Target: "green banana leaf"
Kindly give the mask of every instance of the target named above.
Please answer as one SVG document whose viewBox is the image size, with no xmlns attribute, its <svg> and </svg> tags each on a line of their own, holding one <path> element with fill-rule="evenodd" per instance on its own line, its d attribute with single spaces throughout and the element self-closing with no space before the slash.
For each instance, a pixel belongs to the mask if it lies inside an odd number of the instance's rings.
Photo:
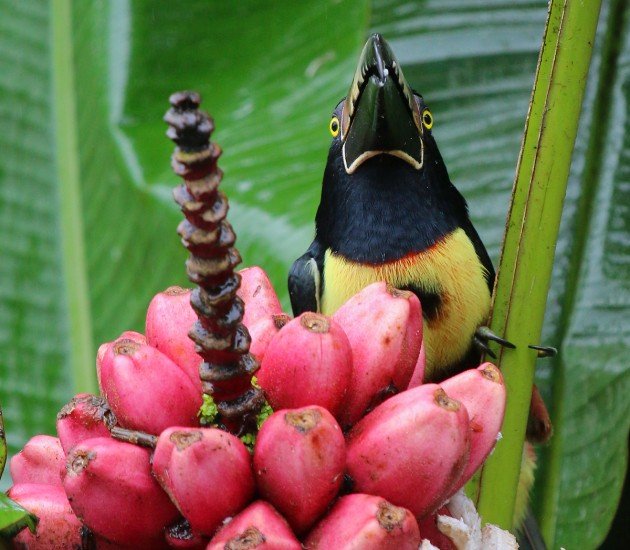
<svg viewBox="0 0 630 550">
<path fill-rule="evenodd" d="M 0 492 L 0 548 L 5 548 L 4 541 L 12 537 L 24 528 L 29 528 L 31 532 L 35 532 L 38 520 L 35 516 L 11 500 L 4 494 Z"/>
<path fill-rule="evenodd" d="M 492 257 L 497 260 L 546 11 L 545 1 L 462 0 L 409 2 L 394 0 L 283 3 L 149 0 L 97 2 L 0 0 L 0 151 L 0 391 L 10 451 L 14 454 L 31 435 L 54 432 L 55 413 L 76 391 L 95 391 L 94 360 L 96 347 L 127 329 L 143 330 L 144 311 L 152 295 L 172 284 L 186 284 L 183 265 L 186 255 L 174 231 L 180 216 L 169 195 L 175 180 L 168 161 L 172 148 L 161 120 L 171 92 L 188 87 L 200 91 L 217 127 L 214 137 L 225 151 L 220 162 L 245 265 L 260 264 L 268 271 L 288 308 L 285 280 L 289 265 L 310 243 L 329 137 L 327 128 L 331 111 L 347 90 L 359 52 L 368 32 L 379 31 L 391 42 L 412 85 L 424 95 L 435 117 L 434 132 L 454 182 L 468 199 L 472 217 Z M 604 539 L 618 502 L 627 461 L 630 325 L 630 144 L 629 137 L 630 10 L 624 0 L 608 0 L 604 4 L 573 163 L 548 306 L 544 343 L 561 348 L 558 358 L 540 362 L 538 381 L 553 411 L 556 435 L 542 455 L 533 507 L 544 517 L 543 529 L 555 546 L 594 548 Z"/>
</svg>

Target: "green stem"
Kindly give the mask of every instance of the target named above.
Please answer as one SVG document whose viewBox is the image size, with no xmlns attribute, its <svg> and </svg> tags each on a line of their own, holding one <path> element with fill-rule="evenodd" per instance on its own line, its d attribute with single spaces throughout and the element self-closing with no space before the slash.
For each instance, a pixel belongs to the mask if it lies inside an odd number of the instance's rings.
<svg viewBox="0 0 630 550">
<path fill-rule="evenodd" d="M 539 343 L 543 322 L 566 186 L 601 1 L 552 0 L 549 13 L 519 159 L 496 286 L 491 329 L 516 344 L 517 350 L 499 350 L 499 363 L 504 374 L 508 393 L 508 403 L 502 431 L 503 438 L 483 468 L 479 493 L 479 512 L 485 521 L 511 530 L 536 358 L 536 353 L 526 346 Z"/>
<path fill-rule="evenodd" d="M 70 358 L 75 384 L 75 391 L 87 392 L 96 390 L 93 369 L 94 355 L 83 231 L 77 136 L 76 105 L 72 41 L 71 0 L 53 0 L 51 6 L 53 70 L 54 127 L 57 155 L 57 175 L 59 179 L 62 246 L 62 258 L 69 320 L 70 348 Z"/>
<path fill-rule="evenodd" d="M 586 162 L 581 179 L 584 184 L 577 208 L 576 219 L 580 220 L 581 230 L 574 232 L 570 266 L 567 272 L 566 293 L 558 338 L 559 343 L 564 341 L 575 307 L 580 268 L 588 251 L 586 242 L 590 229 L 590 222 L 593 218 L 593 210 L 600 207 L 595 199 L 598 188 L 593 182 L 599 181 L 599 174 L 604 156 L 605 136 L 609 135 L 608 128 L 614 88 L 612 84 L 619 54 L 619 42 L 624 30 L 624 13 L 627 3 L 623 0 L 613 0 L 608 6 L 606 39 L 603 44 L 598 76 L 598 87 L 591 117 L 592 121 L 587 149 L 590 153 Z M 551 416 L 555 427 L 554 436 L 550 445 L 543 450 L 543 466 L 538 472 L 540 492 L 538 516 L 542 535 L 551 548 L 555 540 L 557 524 L 560 488 L 561 484 L 564 435 L 562 431 L 565 406 L 565 375 L 568 367 L 561 357 L 554 367 L 554 375 Z"/>
</svg>

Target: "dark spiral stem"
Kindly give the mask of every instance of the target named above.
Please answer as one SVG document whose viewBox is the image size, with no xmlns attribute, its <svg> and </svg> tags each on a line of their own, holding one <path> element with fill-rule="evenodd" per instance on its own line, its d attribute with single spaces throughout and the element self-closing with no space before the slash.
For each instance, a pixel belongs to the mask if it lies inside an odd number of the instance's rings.
<svg viewBox="0 0 630 550">
<path fill-rule="evenodd" d="M 236 294 L 242 277 L 233 270 L 242 260 L 234 245 L 236 236 L 226 217 L 228 210 L 228 199 L 219 188 L 223 173 L 216 164 L 222 150 L 209 140 L 215 124 L 205 112 L 199 110 L 200 96 L 194 92 L 177 92 L 170 97 L 171 107 L 163 119 L 170 125 L 166 135 L 177 144 L 172 159 L 172 167 L 175 173 L 184 179 L 184 183 L 174 189 L 174 197 L 185 217 L 178 227 L 178 232 L 190 255 L 186 263 L 187 274 L 191 282 L 199 286 L 191 294 L 191 305 L 199 317 L 189 334 L 203 360 L 200 369 L 203 391 L 212 397 L 219 411 L 219 423 L 233 434 L 240 435 L 256 430 L 256 416 L 264 402 L 261 390 L 253 387 L 250 380 L 260 365 L 249 352 L 250 340 L 249 330 L 241 323 L 245 304 Z"/>
</svg>

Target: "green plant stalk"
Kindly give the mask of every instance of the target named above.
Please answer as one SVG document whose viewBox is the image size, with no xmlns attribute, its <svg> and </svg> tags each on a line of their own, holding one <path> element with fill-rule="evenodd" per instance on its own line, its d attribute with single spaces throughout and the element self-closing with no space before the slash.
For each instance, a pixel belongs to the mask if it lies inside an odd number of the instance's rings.
<svg viewBox="0 0 630 550">
<path fill-rule="evenodd" d="M 478 508 L 484 522 L 496 524 L 505 529 L 511 529 L 520 471 L 522 453 L 534 375 L 536 352 L 527 348 L 528 344 L 539 344 L 566 187 L 599 13 L 601 1 L 552 0 L 550 7 L 519 159 L 496 285 L 491 324 L 492 330 L 516 344 L 516 350 L 499 350 L 498 363 L 503 371 L 508 392 L 508 400 L 502 432 L 503 439 L 483 467 L 479 489 Z"/>
<path fill-rule="evenodd" d="M 608 5 L 607 38 L 602 49 L 597 97 L 591 116 L 593 120 L 587 148 L 589 155 L 584 168 L 582 179 L 587 185 L 579 200 L 578 207 L 580 214 L 578 220 L 592 220 L 593 209 L 600 208 L 596 197 L 599 187 L 592 183 L 597 181 L 605 158 L 605 139 L 608 134 L 611 110 L 614 100 L 613 96 L 615 87 L 610 84 L 614 81 L 620 39 L 623 31 L 624 12 L 626 8 L 626 0 L 612 0 Z M 550 445 L 543 449 L 544 465 L 537 472 L 540 482 L 539 509 L 537 515 L 539 519 L 541 532 L 550 547 L 557 547 L 556 535 L 558 519 L 559 496 L 561 491 L 564 448 L 564 433 L 557 429 Z M 560 339 L 564 341 L 574 311 L 580 271 L 579 266 L 589 254 L 587 236 L 591 232 L 590 221 L 586 221 L 588 229 L 575 235 L 574 252 L 566 283 L 568 292 L 564 302 L 571 305 L 565 309 L 560 326 L 564 329 Z M 570 376 L 570 367 L 562 357 L 554 368 L 552 404 L 554 408 L 550 411 L 558 426 L 564 426 L 566 380 L 567 370 Z"/>
<path fill-rule="evenodd" d="M 76 103 L 73 62 L 71 4 L 70 0 L 53 0 L 50 5 L 52 34 L 51 39 L 54 71 L 52 75 L 55 143 L 57 152 L 57 176 L 59 180 L 60 227 L 62 239 L 62 257 L 69 322 L 70 348 L 69 353 L 76 392 L 93 392 L 96 388 L 93 372 L 94 356 L 85 249 L 83 236 L 82 209 L 80 192 L 79 159 L 77 136 Z"/>
</svg>

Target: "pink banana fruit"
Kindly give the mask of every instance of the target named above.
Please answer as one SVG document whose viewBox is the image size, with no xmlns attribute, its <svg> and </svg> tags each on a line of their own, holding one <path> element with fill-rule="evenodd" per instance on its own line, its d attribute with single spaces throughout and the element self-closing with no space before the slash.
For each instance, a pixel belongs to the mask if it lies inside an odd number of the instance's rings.
<svg viewBox="0 0 630 550">
<path fill-rule="evenodd" d="M 163 529 L 178 517 L 177 510 L 152 476 L 150 466 L 150 450 L 110 438 L 93 438 L 81 442 L 69 452 L 63 477 L 63 484 L 72 508 L 78 517 L 96 534 L 118 545 L 141 547 L 154 542 L 157 548 L 164 540 Z"/>
<path fill-rule="evenodd" d="M 506 390 L 501 372 L 496 366 L 487 362 L 474 369 L 467 370 L 442 382 L 441 386 L 449 396 L 461 402 L 466 408 L 469 414 L 471 433 L 471 442 L 469 459 L 455 490 L 464 485 L 481 465 L 491 452 L 497 442 L 497 438 L 503 422 L 506 402 Z"/>
<path fill-rule="evenodd" d="M 171 286 L 153 297 L 147 311 L 145 328 L 147 343 L 162 352 L 187 373 L 201 394 L 201 382 L 199 374 L 199 366 L 203 360 L 196 352 L 194 342 L 188 337 L 188 333 L 197 319 L 197 315 L 190 304 L 191 290 L 176 286 Z"/>
<path fill-rule="evenodd" d="M 255 356 L 259 363 L 262 363 L 265 354 L 270 342 L 280 330 L 291 320 L 290 316 L 284 313 L 270 315 L 257 319 L 248 329 L 252 340 L 250 348 L 250 352 Z"/>
<path fill-rule="evenodd" d="M 117 340 L 108 347 L 101 360 L 100 379 L 102 392 L 122 427 L 157 434 L 172 425 L 188 425 L 193 426 L 198 424 L 197 415 L 202 399 L 199 388 L 181 368 L 165 355 L 153 347 L 125 338 Z"/>
<path fill-rule="evenodd" d="M 64 454 L 81 441 L 96 437 L 109 437 L 111 428 L 116 424 L 116 418 L 109 405 L 102 397 L 84 393 L 75 395 L 60 411 L 57 415 L 57 432 Z"/>
<path fill-rule="evenodd" d="M 399 394 L 380 405 L 355 425 L 348 438 L 347 472 L 354 481 L 355 491 L 381 496 L 396 505 L 405 507 L 412 511 L 415 517 L 421 518 L 433 512 L 445 501 L 454 485 L 458 482 L 468 460 L 470 441 L 469 419 L 465 407 L 455 400 L 448 397 L 442 388 L 434 384 L 426 384 Z"/>
<path fill-rule="evenodd" d="M 171 427 L 162 432 L 159 437 L 153 459 L 153 470 L 155 477 L 177 506 L 183 516 L 189 521 L 192 531 L 203 535 L 212 536 L 223 520 L 240 512 L 252 498 L 254 493 L 254 479 L 252 471 L 250 454 L 245 446 L 237 437 L 216 428 L 201 428 Z"/>
<path fill-rule="evenodd" d="M 260 369 L 257 374 L 258 381 L 273 409 L 296 408 L 312 405 L 318 405 L 327 409 L 335 416 L 339 413 L 349 385 L 352 366 L 352 352 L 346 336 L 341 327 L 331 318 L 313 312 L 306 312 L 286 324 L 271 341 L 267 349 Z"/>
<path fill-rule="evenodd" d="M 277 333 L 291 318 L 283 312 L 280 302 L 267 275 L 263 269 L 257 266 L 253 266 L 239 271 L 241 282 L 237 295 L 245 302 L 245 309 L 242 322 L 247 328 L 251 337 L 250 353 L 261 363 L 269 343 Z"/>
<path fill-rule="evenodd" d="M 264 270 L 256 265 L 239 271 L 241 278 L 241 282 L 237 294 L 245 304 L 245 310 L 242 323 L 249 329 L 260 319 L 276 314 L 282 314 L 282 308 L 280 302 L 268 276 Z"/>
<path fill-rule="evenodd" d="M 410 381 L 407 389 L 411 389 L 418 386 L 422 384 L 424 379 L 424 373 L 426 365 L 426 356 L 424 342 L 421 345 L 417 361 Z"/>
<path fill-rule="evenodd" d="M 98 535 L 91 533 L 88 538 L 83 537 L 84 545 L 79 548 L 88 548 L 91 550 L 171 550 L 166 540 L 162 539 L 158 539 L 148 540 L 139 544 L 124 544 L 112 542 Z M 200 548 L 204 548 L 202 545 Z"/>
<path fill-rule="evenodd" d="M 8 496 L 30 512 L 37 516 L 39 520 L 35 534 L 31 533 L 28 528 L 23 529 L 13 540 L 14 548 L 25 548 L 31 550 L 40 550 L 81 548 L 81 523 L 74 513 L 63 489 L 60 485 L 48 485 L 25 483 L 17 483 L 8 492 Z"/>
<path fill-rule="evenodd" d="M 333 319 L 340 325 L 346 334 L 352 348 L 353 366 L 349 391 L 341 415 L 341 425 L 345 429 L 359 420 L 366 412 L 391 395 L 407 389 L 418 360 L 422 338 L 422 314 L 419 299 L 411 292 L 398 290 L 383 282 L 378 282 L 370 285 L 351 298 L 333 315 Z"/>
<path fill-rule="evenodd" d="M 217 532 L 206 548 L 208 550 L 240 549 L 255 550 L 301 550 L 302 546 L 283 517 L 267 502 L 260 500 L 251 504 Z"/>
<path fill-rule="evenodd" d="M 10 472 L 14 484 L 42 484 L 62 487 L 61 478 L 61 473 L 65 463 L 65 455 L 58 438 L 45 435 L 37 435 L 30 439 L 19 453 L 12 457 L 10 464 Z"/>
<path fill-rule="evenodd" d="M 113 345 L 115 341 L 107 342 L 100 345 L 97 351 L 96 362 L 96 371 L 99 388 L 101 388 L 101 366 L 103 358 L 109 348 Z M 142 345 L 147 343 L 146 338 L 144 335 L 134 331 L 125 331 L 116 339 L 118 340 L 127 339 Z"/>
<path fill-rule="evenodd" d="M 262 426 L 255 445 L 253 463 L 258 489 L 261 495 L 280 511 L 298 535 L 308 530 L 324 512 L 337 494 L 342 484 L 345 465 L 345 442 L 341 429 L 333 417 L 326 409 L 315 405 L 298 409 L 278 411 L 268 418 Z"/>
<path fill-rule="evenodd" d="M 304 548 L 311 550 L 417 550 L 421 540 L 418 524 L 410 511 L 404 508 L 395 506 L 380 497 L 366 494 L 352 494 L 340 498 L 333 508 L 305 539 Z"/>
</svg>

